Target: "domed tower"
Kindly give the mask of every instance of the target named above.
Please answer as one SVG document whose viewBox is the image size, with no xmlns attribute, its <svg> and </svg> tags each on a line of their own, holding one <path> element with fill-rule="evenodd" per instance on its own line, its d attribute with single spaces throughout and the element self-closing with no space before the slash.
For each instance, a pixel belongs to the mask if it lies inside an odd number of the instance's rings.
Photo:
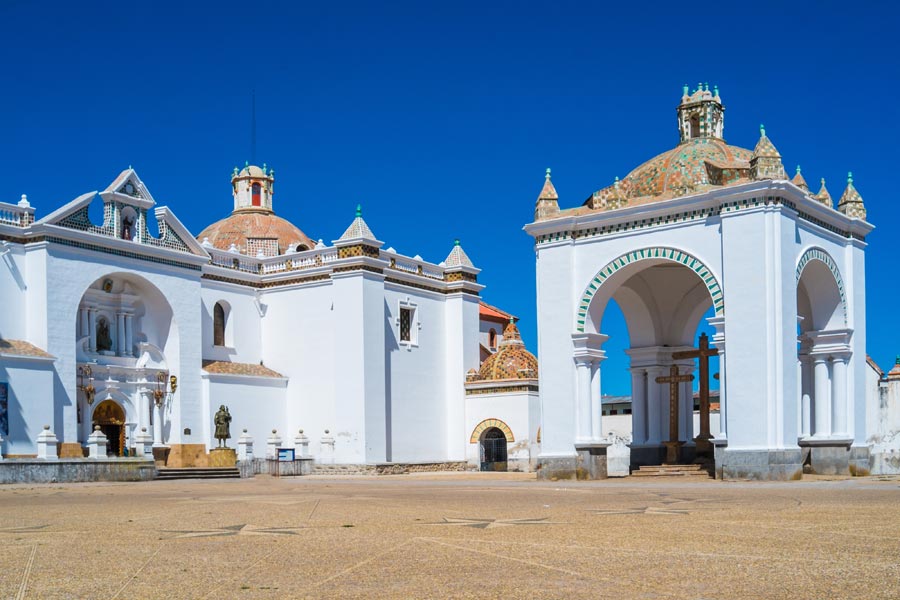
<svg viewBox="0 0 900 600">
<path fill-rule="evenodd" d="M 274 169 L 268 170 L 265 162 L 262 168 L 254 165 L 246 165 L 240 172 L 235 166 L 232 182 L 234 201 L 234 210 L 248 210 L 268 212 L 273 212 L 272 205 L 272 197 L 274 193 Z"/>
</svg>

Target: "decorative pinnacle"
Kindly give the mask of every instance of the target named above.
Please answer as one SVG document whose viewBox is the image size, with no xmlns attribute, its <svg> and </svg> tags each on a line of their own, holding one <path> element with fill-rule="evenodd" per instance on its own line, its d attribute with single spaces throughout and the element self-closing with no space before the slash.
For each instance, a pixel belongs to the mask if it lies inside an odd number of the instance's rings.
<svg viewBox="0 0 900 600">
<path fill-rule="evenodd" d="M 896 358 L 895 364 L 900 365 L 900 356 L 899 354 Z"/>
<path fill-rule="evenodd" d="M 689 88 L 688 84 L 684 84 L 683 87 L 683 95 L 687 96 L 688 94 L 689 96 Z"/>
<path fill-rule="evenodd" d="M 825 184 L 825 178 L 821 178 L 821 184 L 824 188 Z"/>
<path fill-rule="evenodd" d="M 708 82 L 706 83 L 705 84 L 705 91 L 709 92 L 709 86 Z"/>
<path fill-rule="evenodd" d="M 703 87 L 701 82 L 700 84 L 698 81 L 698 86 L 696 91 L 702 91 Z"/>
<path fill-rule="evenodd" d="M 765 130 L 765 128 L 763 124 L 760 124 L 760 133 L 761 137 L 764 137 L 766 135 Z"/>
<path fill-rule="evenodd" d="M 550 180 L 551 178 L 551 170 L 548 166 L 548 168 L 546 168 L 545 178 L 546 180 Z"/>
<path fill-rule="evenodd" d="M 719 90 L 717 85 L 714 85 L 714 96 L 718 97 L 719 95 Z"/>
<path fill-rule="evenodd" d="M 362 211 L 361 204 L 358 204 L 356 208 L 355 215 L 358 219 L 359 218 L 362 216 Z"/>
<path fill-rule="evenodd" d="M 796 170 L 796 174 L 799 175 L 801 174 L 801 169 L 800 165 L 797 165 Z"/>
<path fill-rule="evenodd" d="M 848 172 L 847 182 L 848 184 L 852 184 L 853 183 L 853 179 L 852 172 Z"/>
<path fill-rule="evenodd" d="M 249 165 L 249 161 L 246 161 L 245 159 L 245 167 L 248 167 Z"/>
<path fill-rule="evenodd" d="M 460 246 L 460 241 L 459 239 L 455 239 L 454 242 L 454 246 Z"/>
</svg>

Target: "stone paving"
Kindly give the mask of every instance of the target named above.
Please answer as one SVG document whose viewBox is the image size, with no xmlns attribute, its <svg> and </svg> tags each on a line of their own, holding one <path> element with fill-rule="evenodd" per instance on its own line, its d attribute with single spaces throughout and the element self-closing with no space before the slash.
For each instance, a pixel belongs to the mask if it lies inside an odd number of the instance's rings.
<svg viewBox="0 0 900 600">
<path fill-rule="evenodd" d="M 900 478 L 822 479 L 785 483 L 649 480 L 613 480 L 581 483 L 537 482 L 532 475 L 456 473 L 344 478 L 258 478 L 246 480 L 0 486 L 0 598 L 473 598 L 900 598 Z"/>
</svg>

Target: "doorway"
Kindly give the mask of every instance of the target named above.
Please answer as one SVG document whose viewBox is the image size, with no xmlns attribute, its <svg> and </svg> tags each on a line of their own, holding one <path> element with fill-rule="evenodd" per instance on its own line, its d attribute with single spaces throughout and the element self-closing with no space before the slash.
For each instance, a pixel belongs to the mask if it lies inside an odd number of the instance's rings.
<svg viewBox="0 0 900 600">
<path fill-rule="evenodd" d="M 116 456 L 123 456 L 125 445 L 125 413 L 121 406 L 111 399 L 107 399 L 100 403 L 94 411 L 92 421 L 92 426 L 99 426 L 101 431 L 107 438 L 107 455 Z"/>
<path fill-rule="evenodd" d="M 507 471 L 508 464 L 507 459 L 507 439 L 503 432 L 497 427 L 492 427 L 484 431 L 480 442 L 481 450 L 481 456 L 480 471 Z"/>
</svg>

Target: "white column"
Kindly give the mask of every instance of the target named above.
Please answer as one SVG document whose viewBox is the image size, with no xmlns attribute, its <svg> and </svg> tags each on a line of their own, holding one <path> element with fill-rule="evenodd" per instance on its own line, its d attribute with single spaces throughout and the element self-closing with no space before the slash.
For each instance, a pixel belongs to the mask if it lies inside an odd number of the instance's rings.
<svg viewBox="0 0 900 600">
<path fill-rule="evenodd" d="M 96 352 L 96 310 L 92 308 L 88 308 L 89 348 L 91 352 Z"/>
<path fill-rule="evenodd" d="M 814 421 L 814 435 L 817 437 L 825 437 L 830 435 L 829 420 L 830 415 L 829 404 L 830 381 L 827 360 L 824 356 L 816 356 L 814 359 Z"/>
<path fill-rule="evenodd" d="M 123 354 L 125 356 L 133 356 L 133 314 L 125 313 L 125 348 Z"/>
<path fill-rule="evenodd" d="M 157 407 L 156 408 L 156 412 L 153 424 L 153 434 L 154 438 L 153 446 L 158 447 L 163 446 L 163 441 L 162 437 L 163 429 L 163 423 L 164 403 Z"/>
<path fill-rule="evenodd" d="M 576 442 L 588 442 L 591 438 L 591 397 L 592 361 L 588 358 L 577 358 L 576 363 L 578 391 L 576 438 Z"/>
<path fill-rule="evenodd" d="M 724 344 L 721 347 L 717 342 L 717 347 L 719 347 L 719 413 L 720 417 L 719 424 L 719 432 L 716 437 L 718 439 L 727 439 L 727 407 L 726 384 L 726 358 Z"/>
<path fill-rule="evenodd" d="M 848 435 L 847 420 L 847 411 L 848 407 L 847 396 L 847 358 L 840 356 L 833 358 L 832 369 L 832 392 L 831 396 L 832 412 L 832 434 Z"/>
<path fill-rule="evenodd" d="M 88 310 L 86 307 L 82 307 L 79 309 L 80 315 L 80 335 L 82 338 L 89 335 L 89 323 Z"/>
<path fill-rule="evenodd" d="M 661 423 L 665 423 L 667 429 L 667 412 L 664 420 L 660 414 L 661 409 L 660 390 L 660 385 L 654 380 L 662 373 L 662 369 L 655 367 L 647 369 L 647 403 L 648 443 L 654 444 L 658 444 L 662 442 L 661 431 L 662 433 Z"/>
<path fill-rule="evenodd" d="M 602 430 L 602 403 L 601 370 L 601 360 L 594 360 L 591 366 L 591 387 L 590 391 L 591 397 L 591 420 L 592 440 L 596 442 L 602 441 L 604 438 Z"/>
<path fill-rule="evenodd" d="M 802 356 L 800 360 L 801 402 L 801 426 L 800 437 L 808 437 L 811 433 L 811 420 L 812 408 L 811 404 L 812 400 L 811 395 L 811 375 L 812 367 L 808 356 Z"/>
<path fill-rule="evenodd" d="M 117 356 L 125 356 L 125 315 L 121 312 L 117 312 L 116 346 Z"/>
<path fill-rule="evenodd" d="M 631 368 L 632 386 L 632 444 L 644 444 L 647 440 L 647 400 L 645 376 L 646 370 L 641 368 Z"/>
</svg>

